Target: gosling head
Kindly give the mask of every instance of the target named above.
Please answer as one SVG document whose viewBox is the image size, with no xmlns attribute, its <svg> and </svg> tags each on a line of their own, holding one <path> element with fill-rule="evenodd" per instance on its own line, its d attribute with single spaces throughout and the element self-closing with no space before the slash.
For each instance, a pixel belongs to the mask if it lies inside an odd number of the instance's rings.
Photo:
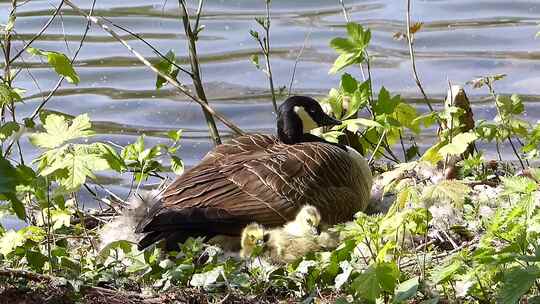
<svg viewBox="0 0 540 304">
<path fill-rule="evenodd" d="M 278 131 L 278 135 L 281 141 L 288 144 L 293 144 L 306 141 L 313 141 L 309 133 L 313 129 L 324 126 L 330 126 L 342 124 L 341 122 L 331 117 L 325 113 L 318 102 L 312 98 L 305 96 L 292 96 L 282 103 L 279 108 L 277 113 L 278 117 L 277 123 Z"/>
<path fill-rule="evenodd" d="M 309 205 L 304 205 L 301 209 L 294 220 L 300 225 L 303 226 L 310 232 L 314 234 L 319 234 L 319 225 L 321 221 L 321 215 L 317 208 L 313 206 Z"/>
<path fill-rule="evenodd" d="M 263 246 L 266 238 L 264 229 L 262 225 L 256 223 L 252 223 L 245 227 L 242 232 L 241 239 L 241 250 L 240 254 L 242 258 L 250 257 L 255 249 L 255 248 Z"/>
</svg>

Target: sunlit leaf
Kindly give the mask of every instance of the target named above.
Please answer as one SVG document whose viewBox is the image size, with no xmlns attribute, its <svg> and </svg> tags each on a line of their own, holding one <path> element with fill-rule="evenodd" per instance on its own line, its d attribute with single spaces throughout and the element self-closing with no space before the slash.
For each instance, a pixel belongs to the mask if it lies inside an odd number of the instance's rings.
<svg viewBox="0 0 540 304">
<path fill-rule="evenodd" d="M 52 51 L 46 51 L 38 49 L 32 47 L 28 47 L 26 51 L 33 55 L 38 55 L 47 58 L 49 65 L 54 68 L 55 72 L 60 75 L 65 77 L 67 81 L 74 84 L 78 84 L 81 80 L 75 71 L 71 62 L 67 56 L 61 53 L 56 52 Z"/>
<path fill-rule="evenodd" d="M 440 148 L 439 152 L 443 157 L 449 155 L 460 155 L 466 151 L 470 144 L 474 142 L 478 137 L 475 133 L 471 132 L 461 133 L 452 138 L 452 142 Z"/>
<path fill-rule="evenodd" d="M 46 132 L 42 133 L 37 133 L 30 136 L 31 143 L 37 147 L 49 149 L 55 148 L 70 140 L 78 138 L 91 136 L 95 133 L 90 129 L 91 127 L 90 120 L 87 114 L 80 115 L 73 119 L 69 125 L 64 116 L 54 114 L 46 115 L 44 126 Z"/>
<path fill-rule="evenodd" d="M 157 69 L 175 80 L 177 78 L 179 71 L 178 67 L 173 64 L 176 60 L 176 55 L 171 49 L 160 62 L 156 66 Z M 156 81 L 156 89 L 159 89 L 164 86 L 167 82 L 167 80 L 158 74 Z"/>
<path fill-rule="evenodd" d="M 526 294 L 540 276 L 540 268 L 537 266 L 529 266 L 524 268 L 520 267 L 514 267 L 507 271 L 505 271 L 503 283 L 498 296 L 499 296 L 500 303 L 517 303 L 524 294 Z"/>
</svg>

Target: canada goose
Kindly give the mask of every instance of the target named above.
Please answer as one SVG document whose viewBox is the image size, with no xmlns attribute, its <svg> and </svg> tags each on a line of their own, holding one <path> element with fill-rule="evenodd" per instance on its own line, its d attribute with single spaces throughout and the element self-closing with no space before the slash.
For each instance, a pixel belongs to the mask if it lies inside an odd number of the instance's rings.
<svg viewBox="0 0 540 304">
<path fill-rule="evenodd" d="M 322 215 L 321 221 L 330 225 L 351 220 L 356 212 L 364 210 L 368 203 L 372 179 L 370 170 L 364 158 L 350 147 L 329 143 L 309 132 L 316 127 L 336 125 L 340 122 L 325 114 L 316 100 L 304 96 L 292 96 L 280 105 L 277 115 L 277 136 L 257 134 L 244 135 L 216 147 L 205 156 L 199 164 L 188 170 L 167 187 L 144 219 L 137 226 L 136 233 L 147 233 L 139 242 L 139 248 L 143 249 L 164 238 L 166 249 L 173 250 L 189 236 L 206 236 L 210 238 L 219 235 L 236 236 L 238 241 L 243 228 L 250 223 L 256 222 L 268 227 L 280 226 L 294 218 L 300 207 L 308 203 L 318 208 Z"/>
</svg>

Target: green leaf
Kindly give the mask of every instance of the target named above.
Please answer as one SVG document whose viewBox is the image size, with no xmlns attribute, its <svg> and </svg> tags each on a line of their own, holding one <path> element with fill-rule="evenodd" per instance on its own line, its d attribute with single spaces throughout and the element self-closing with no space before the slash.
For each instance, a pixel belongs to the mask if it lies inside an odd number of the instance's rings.
<svg viewBox="0 0 540 304">
<path fill-rule="evenodd" d="M 399 284 L 396 289 L 394 295 L 393 303 L 400 303 L 406 300 L 415 296 L 417 292 L 419 284 L 419 277 L 414 277 L 412 278 Z"/>
<path fill-rule="evenodd" d="M 43 57 L 47 57 L 49 65 L 53 67 L 56 73 L 64 77 L 69 82 L 74 84 L 78 84 L 80 82 L 80 78 L 75 71 L 71 62 L 67 56 L 61 53 L 56 52 L 52 51 L 46 51 L 38 49 L 31 47 L 27 48 L 27 50 L 30 54 L 34 55 L 38 55 Z"/>
<path fill-rule="evenodd" d="M 17 232 L 13 230 L 8 230 L 0 239 L 0 252 L 4 257 L 4 258 L 16 248 L 23 245 L 26 239 L 24 236 Z"/>
<path fill-rule="evenodd" d="M 261 68 L 259 60 L 259 56 L 258 54 L 254 54 L 250 56 L 250 59 L 253 64 L 254 64 L 257 69 L 260 69 Z"/>
<path fill-rule="evenodd" d="M 181 137 L 182 137 L 183 131 L 182 129 L 178 130 L 173 130 L 168 132 L 167 134 L 170 139 L 174 142 L 176 142 L 180 141 Z"/>
<path fill-rule="evenodd" d="M 184 164 L 182 160 L 178 157 L 173 155 L 172 157 L 171 155 L 171 168 L 175 174 L 180 175 L 183 173 L 184 169 Z"/>
<path fill-rule="evenodd" d="M 32 144 L 38 147 L 48 149 L 55 148 L 70 140 L 83 137 L 88 137 L 94 135 L 94 132 L 90 130 L 91 127 L 90 120 L 87 114 L 80 115 L 73 119 L 70 125 L 62 115 L 51 114 L 46 116 L 44 123 L 45 133 L 37 133 L 30 136 L 30 140 Z"/>
<path fill-rule="evenodd" d="M 330 74 L 334 74 L 349 66 L 353 64 L 360 63 L 362 62 L 364 58 L 362 53 L 344 53 L 338 56 L 329 72 Z"/>
<path fill-rule="evenodd" d="M 330 46 L 335 49 L 338 53 L 343 54 L 351 53 L 355 51 L 355 46 L 351 40 L 344 38 L 338 38 L 331 39 Z"/>
<path fill-rule="evenodd" d="M 395 262 L 382 262 L 377 264 L 376 268 L 376 272 L 377 278 L 382 289 L 388 292 L 394 292 L 399 276 L 399 270 Z"/>
<path fill-rule="evenodd" d="M 452 279 L 454 275 L 455 275 L 461 271 L 463 267 L 463 263 L 461 260 L 455 259 L 451 262 L 451 263 L 434 269 L 431 274 L 433 283 L 436 284 L 443 283 L 447 281 Z"/>
<path fill-rule="evenodd" d="M 349 74 L 348 73 L 344 73 L 341 78 L 340 86 L 343 91 L 344 92 L 348 94 L 352 94 L 356 91 L 358 84 L 356 79 Z"/>
<path fill-rule="evenodd" d="M 172 64 L 176 62 L 176 57 L 175 53 L 170 49 L 165 56 L 156 66 L 157 69 L 167 75 L 174 79 L 176 79 L 178 75 L 179 71 L 178 67 L 174 64 Z M 159 75 L 157 75 L 156 84 L 156 89 L 160 89 L 167 83 L 166 79 Z"/>
<path fill-rule="evenodd" d="M 13 133 L 18 132 L 20 129 L 20 127 L 18 123 L 11 121 L 10 122 L 6 122 L 6 123 L 0 126 L 0 142 L 5 140 L 10 137 Z"/>
<path fill-rule="evenodd" d="M 479 137 L 473 132 L 469 132 L 465 133 L 461 133 L 452 138 L 452 142 L 440 148 L 439 152 L 443 157 L 449 155 L 460 155 L 465 152 L 470 144 L 475 141 Z"/>
<path fill-rule="evenodd" d="M 522 296 L 526 294 L 530 289 L 538 278 L 540 278 L 540 268 L 537 266 L 528 266 L 524 268 L 519 267 L 515 267 L 509 270 L 504 272 L 504 277 L 502 286 L 499 292 L 498 297 L 501 303 L 518 303 Z"/>
<path fill-rule="evenodd" d="M 0 83 L 0 106 L 2 106 L 13 103 L 14 102 L 21 101 L 22 98 L 16 89 L 10 87 L 4 83 Z"/>
<path fill-rule="evenodd" d="M 374 302 L 378 298 L 381 293 L 381 289 L 374 265 L 371 265 L 368 269 L 355 278 L 351 285 L 351 286 L 355 291 L 357 295 L 365 299 Z"/>
<path fill-rule="evenodd" d="M 347 26 L 347 31 L 348 35 L 352 41 L 356 44 L 356 48 L 364 48 L 368 45 L 371 38 L 371 34 L 370 30 L 364 30 L 362 26 L 359 24 L 352 22 L 348 22 L 346 28 Z"/>
<path fill-rule="evenodd" d="M 378 97 L 377 101 L 374 106 L 375 115 L 376 114 L 389 114 L 393 113 L 396 107 L 400 102 L 400 96 L 398 95 L 391 97 L 388 91 L 383 87 L 381 87 Z"/>
<path fill-rule="evenodd" d="M 432 202 L 443 202 L 448 200 L 459 206 L 463 205 L 464 200 L 470 192 L 471 188 L 465 184 L 459 181 L 453 180 L 444 180 L 434 185 L 425 187 L 422 193 L 422 200 Z"/>
</svg>

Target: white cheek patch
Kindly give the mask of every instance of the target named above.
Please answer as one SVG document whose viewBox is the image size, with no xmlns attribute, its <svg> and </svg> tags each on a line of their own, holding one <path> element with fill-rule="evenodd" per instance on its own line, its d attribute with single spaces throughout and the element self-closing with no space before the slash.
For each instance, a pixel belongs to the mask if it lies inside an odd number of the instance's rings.
<svg viewBox="0 0 540 304">
<path fill-rule="evenodd" d="M 293 108 L 294 112 L 298 115 L 302 122 L 303 129 L 303 133 L 310 133 L 308 132 L 319 127 L 317 124 L 302 106 L 296 106 Z"/>
</svg>

